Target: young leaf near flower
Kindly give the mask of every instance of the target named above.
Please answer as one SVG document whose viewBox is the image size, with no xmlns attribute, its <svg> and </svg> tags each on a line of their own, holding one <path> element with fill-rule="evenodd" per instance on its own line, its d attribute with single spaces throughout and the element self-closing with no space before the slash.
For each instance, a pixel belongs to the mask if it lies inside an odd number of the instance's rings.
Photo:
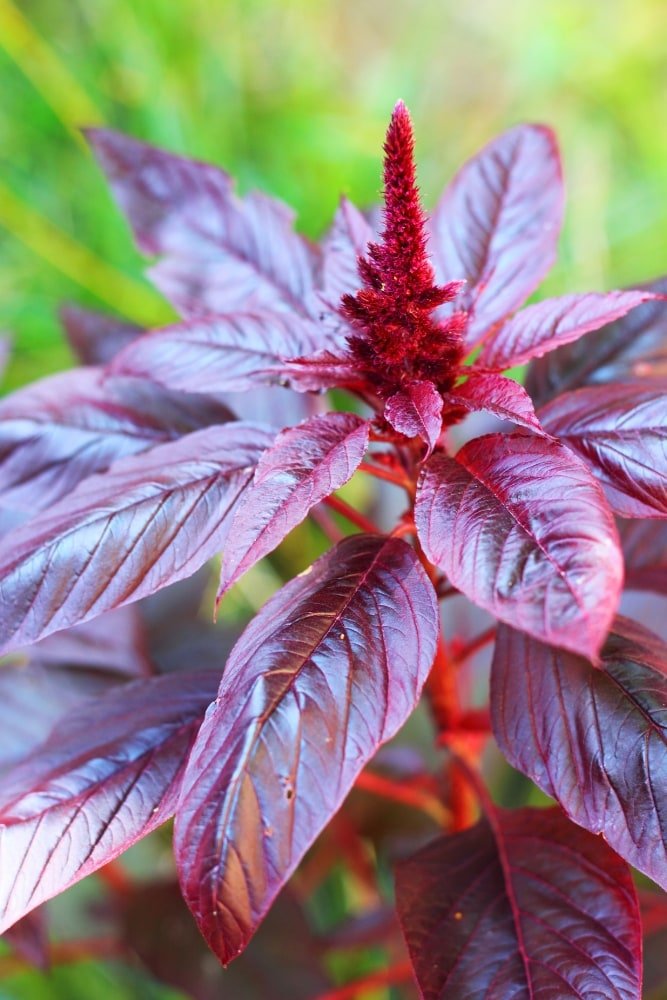
<svg viewBox="0 0 667 1000">
<path fill-rule="evenodd" d="M 372 837 L 374 864 L 346 794 L 354 787 L 401 804 L 427 802 L 448 833 L 398 871 L 398 905 L 421 994 L 465 1000 L 474 986 L 490 997 L 605 995 L 640 1000 L 639 918 L 626 861 L 662 881 L 665 650 L 631 625 L 614 623 L 628 561 L 628 582 L 665 592 L 661 522 L 667 466 L 662 423 L 667 326 L 664 281 L 637 290 L 560 296 L 521 308 L 554 260 L 564 201 L 556 137 L 542 125 L 517 126 L 495 140 L 460 170 L 429 219 L 418 195 L 411 117 L 399 101 L 386 134 L 382 214 L 363 213 L 345 198 L 319 248 L 295 232 L 291 210 L 265 195 L 236 196 L 226 173 L 101 129 L 88 134 L 142 250 L 156 258 L 149 275 L 181 314 L 178 322 L 145 333 L 71 311 L 64 318 L 83 359 L 107 366 L 45 380 L 8 398 L 0 408 L 0 483 L 5 523 L 19 522 L 0 543 L 0 638 L 8 650 L 50 635 L 67 646 L 67 628 L 136 601 L 147 626 L 148 669 L 192 677 L 204 657 L 219 675 L 230 638 L 197 618 L 213 591 L 195 580 L 195 614 L 187 578 L 221 551 L 220 597 L 306 518 L 314 518 L 334 546 L 299 577 L 278 590 L 237 640 L 200 729 L 199 715 L 170 761 L 169 812 L 176 796 L 175 846 L 182 892 L 206 941 L 224 964 L 241 952 L 298 865 L 301 891 L 326 875 L 317 866 L 343 864 L 380 900 L 374 874 L 387 868 L 381 837 Z M 123 848 L 113 817 L 95 840 L 103 780 L 72 818 L 71 831 L 0 813 L 0 838 L 25 850 L 25 890 L 8 902 L 8 921 Z M 562 804 L 565 811 L 497 811 L 483 789 L 478 760 L 492 733 L 478 657 L 489 656 L 500 621 L 493 671 L 493 724 L 506 757 Z M 390 776 L 362 769 L 408 718 L 424 690 L 437 744 L 449 747 L 445 774 L 397 772 Z M 60 726 L 15 773 L 12 795 L 30 797 L 56 756 L 66 771 L 79 739 L 78 782 L 107 752 L 75 726 L 70 739 Z M 334 493 L 356 474 L 378 478 L 401 498 L 382 527 Z M 162 759 L 159 752 L 131 774 L 131 840 L 153 826 L 133 805 L 154 790 Z M 161 676 L 131 683 L 132 719 L 159 711 Z M 465 417 L 484 412 L 517 428 L 472 439 Z M 455 603 L 485 620 L 472 631 L 437 606 L 454 595 Z M 113 760 L 135 751 L 137 726 L 114 736 Z M 302 857 L 329 823 L 325 847 L 335 844 L 329 862 Z M 530 360 L 529 391 L 501 372 Z M 613 512 L 638 518 L 618 531 Z M 407 854 L 417 836 L 400 827 Z M 592 736 L 596 712 L 609 721 Z M 579 699 L 562 694 L 565 675 Z M 396 979 L 410 973 L 399 956 Z M 39 887 L 38 859 L 49 883 Z"/>
</svg>

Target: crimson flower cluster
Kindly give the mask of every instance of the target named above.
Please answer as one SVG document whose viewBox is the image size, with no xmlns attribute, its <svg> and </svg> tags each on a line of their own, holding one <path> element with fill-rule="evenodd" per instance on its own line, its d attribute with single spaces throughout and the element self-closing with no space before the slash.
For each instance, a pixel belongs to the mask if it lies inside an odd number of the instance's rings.
<svg viewBox="0 0 667 1000">
<path fill-rule="evenodd" d="M 148 275 L 180 317 L 155 331 L 70 306 L 62 324 L 83 366 L 30 384 L 0 402 L 0 650 L 7 655 L 0 678 L 0 744 L 0 928 L 21 955 L 27 929 L 49 930 L 42 904 L 117 856 L 173 817 L 177 882 L 153 887 L 174 923 L 188 910 L 221 965 L 254 948 L 212 987 L 227 990 L 237 967 L 257 969 L 284 927 L 310 950 L 272 970 L 270 985 L 299 1000 L 337 993 L 304 912 L 304 887 L 326 878 L 341 856 L 375 904 L 373 944 L 398 957 L 381 982 L 414 981 L 426 1000 L 594 997 L 640 1000 L 643 915 L 647 957 L 667 923 L 667 906 L 656 890 L 635 888 L 631 867 L 667 888 L 667 640 L 641 595 L 667 597 L 667 278 L 625 291 L 563 295 L 523 307 L 553 263 L 563 210 L 561 167 L 554 135 L 542 125 L 518 125 L 492 142 L 459 171 L 429 217 L 419 202 L 410 117 L 399 102 L 385 138 L 383 225 L 345 199 L 319 247 L 299 236 L 287 206 L 255 191 L 240 199 L 227 173 L 103 129 L 87 135 L 141 251 L 154 259 Z M 331 547 L 272 595 L 237 637 L 203 617 L 214 557 L 223 553 L 216 604 L 308 518 Z M 484 783 L 484 752 L 495 743 L 510 764 L 555 801 L 552 807 L 504 809 L 494 803 Z M 423 696 L 441 759 L 437 769 L 377 750 L 399 732 Z M 350 790 L 391 801 L 400 856 L 347 803 Z M 159 977 L 204 997 L 200 961 L 166 968 L 142 938 L 132 948 Z M 142 914 L 149 893 L 124 872 L 114 931 L 122 950 L 133 906 Z M 378 491 L 373 516 L 337 494 L 356 475 L 371 477 Z M 394 864 L 400 936 L 386 914 L 379 871 Z M 337 939 L 358 948 L 371 924 L 352 920 Z M 299 867 L 290 903 L 275 899 Z M 503 374 L 528 364 L 524 381 Z M 422 823 L 401 821 L 407 804 Z M 478 701 L 490 673 L 489 703 Z"/>
</svg>

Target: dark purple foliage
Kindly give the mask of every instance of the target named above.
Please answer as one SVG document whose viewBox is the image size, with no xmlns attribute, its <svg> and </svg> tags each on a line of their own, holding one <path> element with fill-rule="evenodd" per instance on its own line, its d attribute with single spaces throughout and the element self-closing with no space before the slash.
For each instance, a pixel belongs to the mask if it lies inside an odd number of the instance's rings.
<svg viewBox="0 0 667 1000">
<path fill-rule="evenodd" d="M 301 901 L 344 865 L 367 912 L 351 914 L 318 945 L 299 905 L 280 901 L 253 943 L 258 965 L 238 963 L 231 980 L 189 945 L 174 885 L 120 888 L 113 907 L 118 935 L 160 977 L 196 996 L 311 996 L 331 985 L 319 966 L 320 947 L 359 945 L 343 928 L 362 923 L 396 960 L 382 982 L 404 982 L 411 969 L 386 909 L 386 866 L 416 848 L 437 821 L 446 834 L 398 866 L 397 905 L 419 990 L 424 998 L 640 1000 L 640 917 L 628 864 L 667 885 L 667 649 L 661 640 L 617 613 L 624 587 L 667 597 L 667 278 L 635 290 L 566 295 L 522 307 L 554 261 L 564 204 L 556 137 L 542 125 L 517 125 L 461 168 L 429 219 L 419 198 L 410 115 L 399 101 L 386 135 L 381 216 L 343 199 L 319 247 L 295 232 L 291 209 L 261 193 L 238 197 L 227 173 L 102 129 L 88 136 L 142 252 L 156 259 L 148 273 L 181 315 L 178 323 L 145 332 L 121 320 L 67 306 L 61 318 L 83 368 L 49 377 L 8 396 L 0 405 L 0 646 L 9 656 L 0 668 L 0 907 L 19 953 L 24 914 L 116 856 L 175 812 L 175 853 L 181 891 L 206 942 L 224 965 L 243 951 L 292 874 Z M 269 555 L 280 572 L 290 533 L 308 518 L 332 544 L 324 556 L 273 595 L 244 629 L 210 621 L 216 592 L 208 561 L 222 554 L 218 604 L 235 584 L 253 601 L 256 563 Z M 497 809 L 484 789 L 480 760 L 493 732 L 508 761 L 558 801 L 563 810 Z M 447 749 L 444 776 L 421 747 L 389 747 L 369 770 L 365 766 L 411 715 L 424 690 L 436 745 Z M 368 496 L 360 475 L 382 480 L 378 524 L 349 500 Z M 145 927 L 154 917 L 172 954 L 161 957 Z M 525 387 L 502 371 L 530 361 Z M 490 709 L 482 696 L 494 642 Z M 296 938 L 311 957 L 294 955 Z"/>
</svg>

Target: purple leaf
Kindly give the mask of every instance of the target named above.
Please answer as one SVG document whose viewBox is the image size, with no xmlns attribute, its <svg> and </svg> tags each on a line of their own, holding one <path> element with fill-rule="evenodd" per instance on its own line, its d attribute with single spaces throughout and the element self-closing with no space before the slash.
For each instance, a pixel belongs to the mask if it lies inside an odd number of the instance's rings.
<svg viewBox="0 0 667 1000">
<path fill-rule="evenodd" d="M 541 434 L 543 431 L 535 413 L 532 400 L 523 387 L 512 379 L 495 373 L 485 374 L 472 373 L 466 381 L 444 396 L 445 406 L 462 407 L 470 412 L 486 411 L 492 413 L 502 420 L 506 420 Z"/>
<path fill-rule="evenodd" d="M 315 262 L 311 248 L 293 229 L 293 213 L 284 203 L 254 191 L 242 199 L 235 195 L 230 177 L 220 169 L 156 149 L 127 136 L 107 130 L 93 128 L 86 133 L 119 204 L 130 222 L 138 247 L 146 254 L 164 258 L 150 271 L 153 282 L 183 316 L 194 316 L 256 306 L 284 309 L 308 316 L 306 301 L 312 292 Z"/>
<path fill-rule="evenodd" d="M 622 316 L 653 297 L 651 292 L 632 290 L 601 293 L 573 294 L 543 301 L 525 308 L 515 315 L 485 342 L 476 363 L 479 367 L 502 370 L 525 363 L 532 358 L 540 356 L 560 346 L 577 340 L 584 335 Z"/>
<path fill-rule="evenodd" d="M 285 362 L 282 367 L 281 380 L 298 392 L 318 391 L 337 387 L 365 389 L 366 383 L 363 375 L 359 370 L 358 362 L 346 355 L 336 355 L 329 351 L 322 351 L 307 357 L 296 357 Z"/>
<path fill-rule="evenodd" d="M 358 269 L 358 259 L 366 254 L 368 244 L 377 236 L 377 232 L 355 205 L 344 196 L 338 208 L 330 231 L 323 241 L 322 272 L 322 298 L 332 306 L 337 308 L 343 295 L 356 293 L 362 284 Z"/>
<path fill-rule="evenodd" d="M 85 365 L 103 365 L 108 363 L 119 351 L 143 332 L 141 326 L 121 320 L 114 316 L 74 305 L 66 305 L 60 308 L 59 317 L 69 342 L 80 361 Z"/>
<path fill-rule="evenodd" d="M 589 385 L 667 375 L 667 303 L 662 299 L 652 299 L 620 318 L 574 343 L 564 346 L 531 364 L 526 384 L 531 396 L 540 403 L 546 402 L 561 392 Z M 667 295 L 667 276 L 639 287 L 659 295 Z"/>
<path fill-rule="evenodd" d="M 107 473 L 85 480 L 71 495 L 0 541 L 0 648 L 7 650 L 32 642 L 52 632 L 93 618 L 105 611 L 136 600 L 189 575 L 223 547 L 236 502 L 251 480 L 257 459 L 274 438 L 272 432 L 258 426 L 236 423 L 201 430 L 139 456 L 122 459 Z"/>
<path fill-rule="evenodd" d="M 116 358 L 110 369 L 113 374 L 130 375 L 154 381 L 171 389 L 196 393 L 240 392 L 255 388 L 258 384 L 278 382 L 285 359 L 309 353 L 316 349 L 318 334 L 313 324 L 285 313 L 265 311 L 243 312 L 203 318 L 153 331 L 135 341 Z"/>
<path fill-rule="evenodd" d="M 667 378 L 636 383 L 590 386 L 561 395 L 540 411 L 540 419 L 546 429 L 582 457 L 602 483 L 610 505 L 615 512 L 623 517 L 650 518 L 667 518 Z"/>
<path fill-rule="evenodd" d="M 47 508 L 74 489 L 82 480 L 109 467 L 112 462 L 182 436 L 203 426 L 228 422 L 233 417 L 227 407 L 215 399 L 171 393 L 139 380 L 104 380 L 100 369 L 88 368 L 62 373 L 42 379 L 6 397 L 0 404 L 0 505 L 33 511 Z"/>
<path fill-rule="evenodd" d="M 203 672 L 148 679 L 123 686 L 61 721 L 48 740 L 4 780 L 0 793 L 0 933 L 40 903 L 107 863 L 173 815 L 186 756 L 220 679 L 216 672 Z"/>
<path fill-rule="evenodd" d="M 231 655 L 213 708 L 209 711 L 189 761 L 175 827 L 175 844 L 183 893 L 204 936 L 224 965 L 242 951 L 274 899 L 312 842 L 339 807 L 360 771 L 379 747 L 396 732 L 414 708 L 433 660 L 438 628 L 436 595 L 413 549 L 400 539 L 356 534 L 343 541 L 275 595 L 246 629 Z"/>
<path fill-rule="evenodd" d="M 641 925 L 636 894 L 628 867 L 599 839 L 571 824 L 558 809 L 526 809 L 510 812 L 499 809 L 473 827 L 432 842 L 398 867 L 396 878 L 397 906 L 423 1000 L 564 1000 L 568 999 L 641 1000 Z"/>
<path fill-rule="evenodd" d="M 405 388 L 389 397 L 384 409 L 384 417 L 395 430 L 409 438 L 421 437 L 427 445 L 426 458 L 431 454 L 440 436 L 442 429 L 442 416 L 443 398 L 431 381 L 416 380 L 406 384 Z"/>
<path fill-rule="evenodd" d="M 632 520 L 619 523 L 619 531 L 625 563 L 626 577 L 626 585 L 629 589 L 646 590 L 667 595 L 667 523 L 663 520 Z"/>
<path fill-rule="evenodd" d="M 230 541 L 224 555 L 218 600 L 253 565 L 270 552 L 304 519 L 312 508 L 348 481 L 359 466 L 368 444 L 369 423 L 351 413 L 329 413 L 314 417 L 299 426 L 283 431 L 259 460 L 253 479 L 235 513 L 230 531 Z"/>
<path fill-rule="evenodd" d="M 554 263 L 563 210 L 563 193 L 560 160 L 555 137 L 549 129 L 538 125 L 520 125 L 506 132 L 488 145 L 459 171 L 437 206 L 431 220 L 432 242 L 431 247 L 440 281 L 466 279 L 469 285 L 456 305 L 473 311 L 467 335 L 470 349 L 481 340 L 487 330 L 521 305 L 539 284 Z"/>
<path fill-rule="evenodd" d="M 88 670 L 96 670 L 119 673 L 127 678 L 141 677 L 151 673 L 151 665 L 147 655 L 147 638 L 141 616 L 136 606 L 128 606 L 110 611 L 93 620 L 51 635 L 30 647 L 26 652 L 32 663 L 55 664 L 69 668 L 78 667 Z"/>
<path fill-rule="evenodd" d="M 437 453 L 424 467 L 416 498 L 415 521 L 427 557 L 446 573 L 452 585 L 500 619 L 547 642 L 596 657 L 613 618 L 620 595 L 623 567 L 615 525 L 601 490 L 585 466 L 562 446 L 548 439 L 518 434 L 507 436 L 491 434 L 467 443 L 454 459 Z"/>
<path fill-rule="evenodd" d="M 500 747 L 514 767 L 526 774 L 548 794 L 556 798 L 571 819 L 592 832 L 601 835 L 627 861 L 667 888 L 667 789 L 664 778 L 667 773 L 667 644 L 632 621 L 619 618 L 602 652 L 601 670 L 580 656 L 549 647 L 504 626 L 499 629 L 492 671 L 491 700 L 494 732 Z"/>
</svg>

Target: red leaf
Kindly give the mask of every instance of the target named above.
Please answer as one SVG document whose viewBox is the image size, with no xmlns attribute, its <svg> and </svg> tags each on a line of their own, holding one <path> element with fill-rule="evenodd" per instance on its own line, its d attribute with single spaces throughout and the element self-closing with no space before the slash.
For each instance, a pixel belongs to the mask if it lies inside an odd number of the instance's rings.
<svg viewBox="0 0 667 1000">
<path fill-rule="evenodd" d="M 407 384 L 404 389 L 389 398 L 384 408 L 384 417 L 395 430 L 408 437 L 421 437 L 427 445 L 426 458 L 431 454 L 440 436 L 442 429 L 442 414 L 443 402 L 442 397 L 431 381 L 416 380 Z"/>
<path fill-rule="evenodd" d="M 663 520 L 632 520 L 619 523 L 619 529 L 626 570 L 626 586 L 630 589 L 654 591 L 659 594 L 667 594 L 667 523 Z"/>
<path fill-rule="evenodd" d="M 632 290 L 601 293 L 574 294 L 546 300 L 527 307 L 514 316 L 485 342 L 476 363 L 481 367 L 502 370 L 525 363 L 532 358 L 540 356 L 560 346 L 577 340 L 584 335 L 622 316 L 653 297 L 650 292 Z"/>
<path fill-rule="evenodd" d="M 623 568 L 615 525 L 600 489 L 584 465 L 557 442 L 518 434 L 507 436 L 492 434 L 470 441 L 453 459 L 437 453 L 426 464 L 418 488 L 414 518 L 425 553 L 466 596 L 504 621 L 545 641 L 596 657 L 611 623 L 620 596 Z"/>
<path fill-rule="evenodd" d="M 175 840 L 182 890 L 204 936 L 224 964 L 242 951 L 274 899 L 312 842 L 338 808 L 361 770 L 382 743 L 393 735 L 413 710 L 433 660 L 438 627 L 435 593 L 414 551 L 403 540 L 355 534 L 343 541 L 275 595 L 251 623 L 232 651 L 214 707 L 207 715 L 189 762 L 175 826 Z"/>
<path fill-rule="evenodd" d="M 667 646 L 657 637 L 627 619 L 619 619 L 602 652 L 601 670 L 581 657 L 549 647 L 504 626 L 499 629 L 492 671 L 492 712 L 494 732 L 501 748 L 513 766 L 528 775 L 539 787 L 559 801 L 570 818 L 593 833 L 599 833 L 626 860 L 667 888 L 667 790 L 664 779 L 667 772 Z"/>
<path fill-rule="evenodd" d="M 558 809 L 523 809 L 511 812 L 499 809 L 472 828 L 434 841 L 397 868 L 397 904 L 423 1000 L 510 1000 L 565 1000 L 569 998 L 616 1000 L 641 1000 L 641 929 L 637 899 L 629 870 L 603 842 L 571 824 Z"/>
<path fill-rule="evenodd" d="M 255 464 L 274 436 L 266 429 L 249 424 L 234 423 L 199 431 L 140 455 L 120 460 L 108 473 L 85 480 L 69 497 L 6 536 L 0 543 L 0 643 L 3 650 L 13 649 L 149 594 L 191 574 L 222 548 L 236 502 L 251 480 Z"/>
<path fill-rule="evenodd" d="M 258 384 L 279 382 L 284 359 L 310 353 L 316 349 L 318 332 L 313 324 L 287 313 L 264 311 L 241 312 L 204 318 L 150 332 L 127 347 L 115 360 L 111 367 L 111 373 L 136 376 L 154 381 L 171 389 L 196 393 L 240 392 L 255 388 Z"/>
<path fill-rule="evenodd" d="M 445 395 L 445 404 L 456 408 L 462 407 L 471 412 L 486 411 L 492 413 L 503 420 L 507 420 L 541 434 L 543 432 L 534 410 L 532 400 L 523 387 L 512 379 L 498 374 L 481 374 L 473 373 L 464 383 Z"/>
<path fill-rule="evenodd" d="M 283 431 L 259 461 L 253 479 L 235 513 L 230 531 L 230 542 L 224 555 L 218 599 L 254 564 L 274 549 L 307 515 L 312 508 L 348 481 L 360 463 L 368 443 L 369 423 L 351 413 L 329 413 L 314 417 L 299 426 Z"/>
<path fill-rule="evenodd" d="M 85 714 L 77 709 L 56 727 L 47 741 L 5 779 L 0 790 L 0 932 L 38 905 L 107 863 L 173 815 L 186 756 L 220 679 L 215 671 L 161 677 L 125 685 L 88 705 Z"/>
<path fill-rule="evenodd" d="M 164 258 L 151 271 L 152 280 L 182 315 L 193 316 L 255 306 L 284 309 L 308 315 L 305 303 L 312 291 L 315 262 L 311 248 L 293 229 L 293 213 L 284 203 L 254 191 L 241 200 L 234 194 L 230 177 L 219 168 L 171 154 L 110 130 L 90 129 L 86 134 L 118 202 L 130 222 L 138 246 L 144 253 Z"/>
<path fill-rule="evenodd" d="M 143 332 L 142 327 L 110 315 L 74 305 L 65 305 L 60 309 L 59 316 L 69 342 L 80 361 L 85 365 L 103 365 L 109 362 L 119 351 Z"/>
<path fill-rule="evenodd" d="M 232 418 L 231 412 L 219 401 L 201 396 L 173 394 L 138 380 L 104 380 L 99 368 L 73 370 L 44 378 L 6 397 L 0 404 L 0 504 L 15 509 L 26 509 L 31 512 L 51 507 L 60 498 L 68 495 L 83 479 L 108 468 L 113 461 L 175 439 L 206 425 L 225 423 Z"/>
<path fill-rule="evenodd" d="M 538 125 L 520 125 L 506 132 L 488 145 L 461 169 L 443 195 L 432 217 L 432 250 L 440 281 L 468 279 L 466 294 L 456 304 L 473 310 L 468 333 L 469 348 L 479 342 L 487 330 L 521 305 L 539 284 L 554 263 L 563 210 L 563 193 L 560 161 L 555 137 L 549 129 Z"/>
<path fill-rule="evenodd" d="M 667 379 L 651 379 L 640 384 L 634 383 L 587 387 L 559 396 L 540 411 L 540 418 L 545 428 L 583 458 L 602 483 L 610 505 L 617 514 L 626 517 L 667 517 Z"/>
<path fill-rule="evenodd" d="M 541 404 L 560 393 L 586 385 L 623 381 L 667 374 L 667 303 L 662 299 L 652 299 L 620 318 L 574 343 L 561 347 L 543 358 L 533 361 L 529 369 L 526 385 L 532 397 Z M 659 295 L 667 295 L 667 278 L 662 278 L 639 287 Z"/>
</svg>

